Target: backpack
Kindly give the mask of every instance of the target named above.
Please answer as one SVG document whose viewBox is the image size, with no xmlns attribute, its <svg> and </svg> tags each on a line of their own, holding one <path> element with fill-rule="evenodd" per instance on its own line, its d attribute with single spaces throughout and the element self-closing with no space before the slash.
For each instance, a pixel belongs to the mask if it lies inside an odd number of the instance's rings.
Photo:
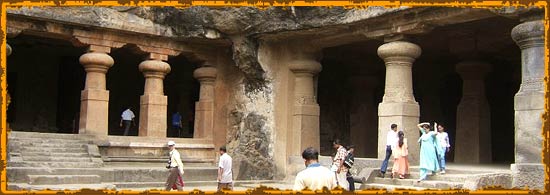
<svg viewBox="0 0 550 195">
<path fill-rule="evenodd" d="M 354 163 L 354 158 L 352 154 L 350 153 L 345 157 L 343 165 L 347 168 L 348 168 L 348 169 L 352 167 Z"/>
</svg>

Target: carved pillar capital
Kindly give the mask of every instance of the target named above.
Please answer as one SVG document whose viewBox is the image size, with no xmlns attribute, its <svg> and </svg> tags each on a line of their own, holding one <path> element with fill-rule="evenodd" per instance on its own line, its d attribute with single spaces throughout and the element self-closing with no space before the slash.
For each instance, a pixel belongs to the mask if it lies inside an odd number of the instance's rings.
<svg viewBox="0 0 550 195">
<path fill-rule="evenodd" d="M 12 50 L 11 46 L 7 43 L 6 44 L 6 54 L 7 56 L 11 55 L 12 51 Z"/>
<path fill-rule="evenodd" d="M 150 54 L 149 59 L 144 61 L 139 64 L 139 69 L 143 74 L 146 79 L 145 83 L 144 94 L 155 94 L 162 95 L 164 94 L 163 87 L 163 80 L 166 74 L 168 74 L 171 70 L 170 65 L 159 59 L 165 59 L 160 55 Z"/>
<path fill-rule="evenodd" d="M 144 74 L 145 78 L 155 78 L 164 79 L 165 75 L 169 73 L 171 70 L 170 66 L 168 63 L 158 60 L 145 60 L 139 64 L 139 70 Z"/>
<path fill-rule="evenodd" d="M 524 49 L 532 47 L 544 47 L 544 20 L 533 20 L 531 21 L 527 21 L 518 25 L 512 29 L 511 34 L 512 38 L 521 49 Z"/>
<path fill-rule="evenodd" d="M 196 69 L 193 73 L 194 78 L 196 78 L 201 84 L 212 84 L 215 80 L 217 76 L 217 68 L 208 66 L 204 67 L 201 67 Z"/>
<path fill-rule="evenodd" d="M 290 62 L 289 63 L 289 69 L 296 74 L 297 73 L 301 75 L 303 74 L 308 75 L 314 76 L 322 70 L 322 66 L 321 65 L 317 60 L 313 59 L 297 59 Z"/>
<path fill-rule="evenodd" d="M 378 48 L 377 52 L 380 58 L 384 59 L 386 66 L 397 65 L 402 65 L 411 66 L 415 59 L 421 55 L 421 48 L 417 45 L 413 43 L 402 41 L 395 41 L 394 42 L 390 42 L 384 44 Z"/>
</svg>

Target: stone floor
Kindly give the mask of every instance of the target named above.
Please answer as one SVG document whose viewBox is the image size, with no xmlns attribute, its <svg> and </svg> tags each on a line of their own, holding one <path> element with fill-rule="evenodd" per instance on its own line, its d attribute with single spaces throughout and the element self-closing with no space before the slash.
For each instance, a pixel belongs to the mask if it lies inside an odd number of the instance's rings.
<svg viewBox="0 0 550 195">
<path fill-rule="evenodd" d="M 109 183 L 103 183 L 100 185 L 84 185 L 82 184 L 62 185 L 40 186 L 51 189 L 64 189 L 75 190 L 84 188 L 95 189 L 97 190 L 107 188 L 119 191 L 131 190 L 132 191 L 158 191 L 163 190 L 162 185 L 164 181 L 160 181 L 156 182 L 145 182 L 141 185 L 131 185 L 127 187 L 121 187 L 113 185 Z M 290 190 L 293 186 L 293 181 L 283 181 L 261 180 L 234 181 L 234 191 L 243 191 L 252 190 L 262 186 L 283 190 Z M 465 170 L 499 173 L 504 173 L 509 172 L 509 165 L 469 165 L 448 163 L 447 168 L 449 170 Z M 184 187 L 184 191 L 189 191 L 198 190 L 206 192 L 207 191 L 214 191 L 218 188 L 213 177 L 213 180 L 203 181 L 192 181 L 186 182 L 186 186 Z M 128 166 L 123 164 L 109 164 L 104 168 L 145 168 L 152 164 L 145 163 L 143 164 L 132 164 L 132 166 Z M 380 188 L 384 188 L 390 191 L 396 190 L 389 185 L 381 185 Z M 361 184 L 356 182 L 356 189 L 361 189 Z M 427 188 L 418 188 L 418 190 L 429 189 Z M 153 187 L 144 187 L 149 185 Z M 409 188 L 413 190 L 417 188 Z"/>
</svg>

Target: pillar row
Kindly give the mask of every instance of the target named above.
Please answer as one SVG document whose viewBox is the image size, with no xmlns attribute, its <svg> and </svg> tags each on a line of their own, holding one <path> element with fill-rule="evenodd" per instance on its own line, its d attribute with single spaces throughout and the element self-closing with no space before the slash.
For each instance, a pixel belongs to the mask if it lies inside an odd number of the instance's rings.
<svg viewBox="0 0 550 195">
<path fill-rule="evenodd" d="M 473 61 L 465 61 L 456 65 L 456 70 L 462 78 L 463 82 L 463 94 L 460 102 L 457 108 L 457 122 L 455 148 L 455 155 L 454 160 L 458 163 L 489 163 L 492 161 L 491 148 L 490 110 L 485 93 L 485 85 L 484 81 L 486 74 L 491 68 L 490 64 Z"/>
<path fill-rule="evenodd" d="M 106 53 L 110 53 L 110 47 L 107 47 L 91 45 L 88 49 L 88 53 L 81 56 L 79 60 L 86 72 L 86 77 L 84 90 L 81 93 L 81 101 L 79 125 L 79 133 L 84 134 L 88 134 L 102 136 L 108 136 L 108 110 L 109 92 L 106 88 L 106 73 L 109 68 L 113 66 L 114 62 L 113 58 Z"/>
<path fill-rule="evenodd" d="M 200 92 L 199 101 L 196 102 L 195 111 L 195 125 L 194 138 L 213 138 L 214 118 L 214 99 L 215 95 L 214 91 L 214 86 L 217 75 L 217 69 L 214 67 L 206 66 L 198 68 L 194 71 L 193 75 L 200 83 Z"/>
<path fill-rule="evenodd" d="M 386 136 L 390 128 L 391 124 L 397 124 L 399 130 L 403 130 L 407 139 L 411 142 L 416 142 L 419 132 L 416 126 L 419 121 L 419 106 L 413 95 L 412 80 L 412 66 L 415 59 L 419 57 L 421 53 L 421 49 L 418 45 L 404 41 L 394 41 L 381 45 L 378 49 L 378 55 L 384 60 L 386 67 L 385 90 L 383 100 L 379 105 L 378 114 L 379 118 L 378 129 L 378 158 L 385 158 Z M 417 164 L 419 160 L 419 148 L 418 144 L 409 144 L 409 161 L 413 164 Z"/>
<path fill-rule="evenodd" d="M 290 154 L 299 156 L 304 149 L 308 147 L 313 147 L 319 150 L 320 148 L 320 123 L 319 125 L 320 108 L 317 102 L 314 86 L 315 86 L 314 76 L 321 71 L 321 65 L 317 60 L 304 57 L 302 57 L 307 59 L 296 59 L 289 62 L 289 68 L 294 74 L 294 95 L 292 119 L 292 125 L 291 136 L 294 140 L 291 140 L 292 150 Z"/>
<path fill-rule="evenodd" d="M 150 137 L 166 137 L 167 125 L 166 123 L 167 119 L 167 96 L 164 95 L 163 80 L 166 74 L 167 74 L 171 71 L 170 65 L 162 60 L 167 58 L 167 56 L 155 54 L 148 59 L 139 64 L 139 69 L 143 74 L 145 78 L 144 94 L 140 98 L 139 136 Z M 161 56 L 160 58 L 152 57 L 154 56 Z"/>
<path fill-rule="evenodd" d="M 541 157 L 542 151 L 542 115 L 544 111 L 544 76 L 545 72 L 544 55 L 544 22 L 542 19 L 542 13 L 530 18 L 512 29 L 511 35 L 514 40 L 521 49 L 521 56 L 522 80 L 519 91 L 516 94 L 514 99 L 515 121 L 515 164 L 510 165 L 513 175 L 513 187 L 522 187 L 527 186 L 531 189 L 537 189 L 542 190 L 544 186 L 545 175 Z"/>
</svg>

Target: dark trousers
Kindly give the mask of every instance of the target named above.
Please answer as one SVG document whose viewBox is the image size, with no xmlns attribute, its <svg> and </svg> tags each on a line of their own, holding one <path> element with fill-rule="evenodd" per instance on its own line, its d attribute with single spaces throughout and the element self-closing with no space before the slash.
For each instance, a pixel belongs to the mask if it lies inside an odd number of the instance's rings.
<svg viewBox="0 0 550 195">
<path fill-rule="evenodd" d="M 132 121 L 130 120 L 123 120 L 124 130 L 124 134 L 122 135 L 127 136 L 129 132 L 129 130 L 131 126 Z"/>
<path fill-rule="evenodd" d="M 381 167 L 380 172 L 384 174 L 385 174 L 387 169 L 388 163 L 389 160 L 392 154 L 391 146 L 389 145 L 387 145 L 386 148 L 386 155 Z"/>
<path fill-rule="evenodd" d="M 179 177 L 181 177 L 179 169 L 176 167 L 172 168 L 170 168 L 170 170 L 169 175 L 165 184 L 165 189 L 166 191 L 170 191 L 171 190 L 173 185 L 176 185 L 177 191 L 182 191 L 183 189 L 183 187 L 180 182 L 178 182 Z"/>
<path fill-rule="evenodd" d="M 347 179 L 347 180 L 349 184 L 349 191 L 354 191 L 355 189 L 355 184 L 354 180 L 352 176 L 348 176 Z"/>
</svg>

